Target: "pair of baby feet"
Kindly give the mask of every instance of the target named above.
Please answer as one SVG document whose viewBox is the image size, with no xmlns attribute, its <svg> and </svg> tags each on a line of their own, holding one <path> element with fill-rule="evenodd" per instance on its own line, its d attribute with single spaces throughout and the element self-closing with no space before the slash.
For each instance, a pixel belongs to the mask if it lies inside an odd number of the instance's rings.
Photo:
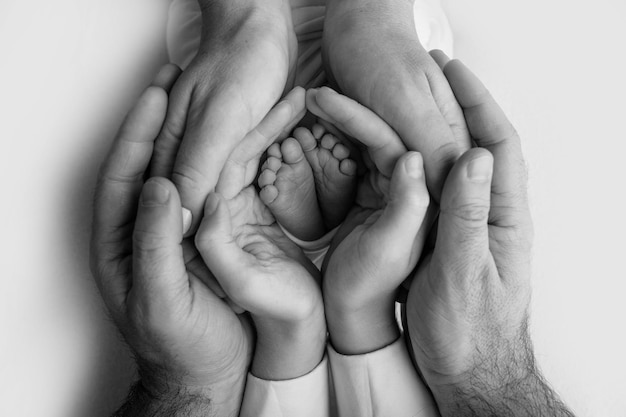
<svg viewBox="0 0 626 417">
<path fill-rule="evenodd" d="M 330 133 L 320 124 L 316 124 L 310 129 L 300 126 L 294 131 L 293 136 L 270 146 L 267 151 L 267 159 L 262 166 L 258 181 L 261 200 L 269 207 L 277 221 L 293 236 L 304 241 L 314 241 L 340 224 L 345 218 L 353 204 L 357 181 L 357 164 L 350 156 L 350 150 L 334 135 Z"/>
</svg>

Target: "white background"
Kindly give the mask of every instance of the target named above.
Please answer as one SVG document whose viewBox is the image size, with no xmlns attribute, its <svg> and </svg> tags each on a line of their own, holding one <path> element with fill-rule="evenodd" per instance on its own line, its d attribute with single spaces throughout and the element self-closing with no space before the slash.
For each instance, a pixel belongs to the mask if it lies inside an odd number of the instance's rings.
<svg viewBox="0 0 626 417">
<path fill-rule="evenodd" d="M 167 0 L 81 0 L 33 1 L 3 0 L 0 5 L 0 190 L 2 194 L 0 244 L 0 416 L 96 417 L 110 414 L 121 402 L 134 375 L 133 363 L 107 318 L 88 269 L 88 246 L 91 200 L 96 170 L 124 114 L 165 58 L 163 43 Z M 532 328 L 538 359 L 548 378 L 579 416 L 626 416 L 626 272 L 626 194 L 625 131 L 626 98 L 626 3 L 622 0 L 523 0 L 443 1 L 456 35 L 456 56 L 464 60 L 484 80 L 514 122 L 522 136 L 530 173 L 530 191 L 536 231 L 533 284 Z"/>
</svg>

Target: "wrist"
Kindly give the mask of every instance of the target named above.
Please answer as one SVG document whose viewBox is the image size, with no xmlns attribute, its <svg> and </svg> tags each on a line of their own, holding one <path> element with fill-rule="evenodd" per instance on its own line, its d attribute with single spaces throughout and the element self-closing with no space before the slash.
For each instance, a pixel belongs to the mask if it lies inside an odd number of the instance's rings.
<svg viewBox="0 0 626 417">
<path fill-rule="evenodd" d="M 360 306 L 352 306 L 344 300 L 335 302 L 328 300 L 326 310 L 327 321 L 331 344 L 338 353 L 346 355 L 356 355 L 368 353 L 378 350 L 392 343 L 400 337 L 400 331 L 395 316 L 395 303 L 393 297 L 389 296 L 382 299 L 370 302 Z"/>
<path fill-rule="evenodd" d="M 144 401 L 148 400 L 155 410 L 179 410 L 210 410 L 210 415 L 229 416 L 237 416 L 240 408 L 245 386 L 246 374 L 245 368 L 240 369 L 226 370 L 219 376 L 206 383 L 199 381 L 189 381 L 182 377 L 161 372 L 155 369 L 140 366 L 140 381 L 135 388 L 138 395 Z M 194 404 L 193 408 L 188 404 Z M 196 415 L 208 415 L 199 413 Z M 154 414 L 158 417 L 162 414 Z"/>
<path fill-rule="evenodd" d="M 316 368 L 322 360 L 325 352 L 327 335 L 323 309 L 321 308 L 306 319 L 277 321 L 266 319 L 254 319 L 257 330 L 257 336 L 256 347 L 251 369 L 252 374 L 258 378 L 266 380 L 284 380 L 297 378 L 307 374 Z"/>
</svg>

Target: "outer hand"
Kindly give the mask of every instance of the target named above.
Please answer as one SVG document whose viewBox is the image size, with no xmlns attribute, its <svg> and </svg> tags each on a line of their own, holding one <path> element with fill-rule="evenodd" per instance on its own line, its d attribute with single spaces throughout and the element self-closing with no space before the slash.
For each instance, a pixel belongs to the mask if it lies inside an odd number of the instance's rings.
<svg viewBox="0 0 626 417">
<path fill-rule="evenodd" d="M 443 182 L 452 164 L 471 145 L 463 115 L 447 82 L 436 63 L 420 44 L 415 31 L 412 2 L 405 0 L 369 0 L 363 1 L 341 0 L 328 0 L 323 41 L 323 54 L 329 78 L 334 81 L 341 92 L 370 108 L 387 122 L 401 137 L 409 150 L 419 151 L 423 155 L 429 189 L 434 200 L 438 202 Z"/>
<path fill-rule="evenodd" d="M 152 178 L 144 185 L 143 179 L 152 154 L 154 141 L 163 122 L 167 105 L 167 90 L 175 80 L 178 71 L 167 65 L 157 77 L 156 85 L 148 88 L 122 126 L 111 150 L 100 171 L 95 204 L 91 254 L 92 270 L 113 319 L 136 355 L 143 388 L 153 400 L 168 403 L 184 392 L 205 398 L 210 405 L 207 410 L 223 416 L 237 415 L 251 353 L 250 335 L 247 324 L 220 299 L 223 294 L 189 242 L 183 241 L 181 206 L 175 186 L 164 178 Z"/>
<path fill-rule="evenodd" d="M 447 178 L 442 195 L 438 234 L 434 251 L 421 265 L 410 289 L 407 305 L 408 325 L 416 361 L 438 402 L 443 415 L 465 415 L 456 410 L 455 397 L 465 390 L 476 396 L 482 390 L 495 396 L 488 400 L 495 407 L 508 395 L 499 389 L 521 386 L 535 371 L 527 326 L 529 298 L 530 251 L 533 232 L 526 195 L 526 174 L 517 133 L 480 81 L 458 61 L 451 61 L 445 67 L 445 73 L 455 94 L 464 110 L 469 129 L 479 148 L 466 152 L 455 165 Z"/>
<path fill-rule="evenodd" d="M 221 171 L 231 152 L 250 131 L 254 129 L 279 99 L 289 83 L 289 72 L 295 63 L 297 45 L 291 21 L 289 5 L 286 0 L 269 0 L 262 2 L 232 1 L 209 2 L 203 11 L 203 33 L 199 53 L 179 79 L 173 89 L 165 123 L 157 140 L 152 175 L 170 177 L 180 192 L 183 205 L 193 212 L 193 230 L 198 224 L 206 196 L 216 186 Z"/>
</svg>

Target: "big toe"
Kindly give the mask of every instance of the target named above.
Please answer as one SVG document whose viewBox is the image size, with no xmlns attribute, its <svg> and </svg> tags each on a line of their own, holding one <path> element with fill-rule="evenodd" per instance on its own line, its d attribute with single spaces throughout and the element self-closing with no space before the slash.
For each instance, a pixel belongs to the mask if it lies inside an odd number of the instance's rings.
<svg viewBox="0 0 626 417">
<path fill-rule="evenodd" d="M 296 139 L 292 138 L 288 138 L 284 140 L 281 146 L 281 151 L 284 161 L 289 164 L 296 164 L 300 162 L 304 162 L 304 154 L 302 148 L 300 144 Z"/>
</svg>

